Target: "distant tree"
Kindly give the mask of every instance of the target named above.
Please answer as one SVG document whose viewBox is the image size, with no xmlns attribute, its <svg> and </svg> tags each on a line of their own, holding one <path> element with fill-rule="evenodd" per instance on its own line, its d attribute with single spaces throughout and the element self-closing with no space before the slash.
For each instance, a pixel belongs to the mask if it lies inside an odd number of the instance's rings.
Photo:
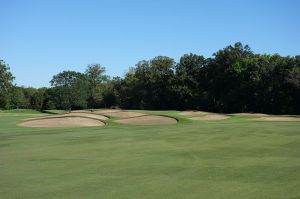
<svg viewBox="0 0 300 199">
<path fill-rule="evenodd" d="M 290 83 L 292 83 L 295 87 L 299 88 L 300 86 L 300 55 L 293 57 L 293 65 L 292 69 L 289 72 L 289 76 L 288 78 Z"/>
<path fill-rule="evenodd" d="M 88 106 L 91 108 L 98 108 L 102 106 L 103 104 L 103 93 L 105 89 L 104 86 L 105 88 L 104 84 L 109 80 L 109 78 L 106 74 L 105 76 L 105 67 L 103 67 L 99 64 L 89 64 L 87 67 L 86 71 L 85 73 L 88 79 L 89 83 L 89 91 Z"/>
<path fill-rule="evenodd" d="M 45 95 L 47 88 L 39 88 L 41 89 L 36 89 L 32 96 L 30 98 L 30 103 L 32 108 L 38 110 L 43 110 L 43 106 L 45 99 Z"/>
<path fill-rule="evenodd" d="M 25 88 L 21 87 L 14 86 L 14 87 L 10 89 L 11 107 L 11 108 L 16 109 L 23 108 L 23 109 L 27 108 L 31 108 L 30 105 L 29 99 L 25 96 L 24 89 Z"/>
<path fill-rule="evenodd" d="M 44 99 L 42 107 L 43 110 L 47 110 L 60 109 L 62 108 L 58 102 L 59 102 L 59 94 L 55 91 L 58 90 L 54 87 L 50 88 L 47 88 L 45 91 L 44 95 Z"/>
<path fill-rule="evenodd" d="M 139 79 L 135 77 L 134 73 L 127 73 L 124 79 L 118 79 L 117 81 L 113 81 L 118 94 L 119 100 L 119 106 L 123 108 L 130 108 L 134 109 L 145 108 L 143 102 L 143 95 L 141 94 L 144 90 L 140 89 Z"/>
<path fill-rule="evenodd" d="M 135 68 L 131 68 L 129 72 L 126 75 L 124 80 L 122 81 L 121 86 L 118 91 L 120 95 L 121 106 L 128 108 L 155 109 L 171 108 L 175 100 L 172 96 L 174 75 L 174 67 L 175 63 L 173 59 L 163 56 L 159 56 L 154 58 L 149 61 L 144 60 L 137 63 Z"/>
<path fill-rule="evenodd" d="M 13 77 L 5 63 L 0 60 L 0 108 L 30 108 L 39 110 L 46 109 L 75 109 L 94 108 L 119 106 L 123 108 L 138 109 L 199 109 L 220 112 L 257 112 L 279 114 L 300 114 L 300 55 L 295 57 L 263 54 L 254 54 L 249 47 L 238 42 L 222 49 L 213 54 L 213 57 L 205 59 L 202 55 L 188 54 L 183 55 L 177 64 L 171 57 L 159 56 L 152 59 L 139 61 L 134 67 L 130 67 L 124 78 L 118 77 L 111 79 L 105 74 L 105 68 L 98 64 L 89 64 L 84 74 L 73 71 L 64 71 L 54 76 L 51 82 L 52 87 L 39 89 L 20 87 L 13 85 Z"/>
<path fill-rule="evenodd" d="M 106 82 L 109 78 L 106 74 L 105 76 L 105 71 L 106 71 L 105 67 L 104 67 L 99 64 L 89 64 L 87 67 L 85 74 L 91 79 L 88 79 L 94 83 L 94 84 Z"/>
<path fill-rule="evenodd" d="M 294 106 L 294 100 L 297 92 L 297 88 L 286 79 L 293 73 L 296 77 L 297 71 L 297 66 L 295 58 L 291 57 L 283 57 L 277 54 L 270 56 L 269 62 L 270 64 L 270 72 L 268 73 L 270 82 L 268 90 L 269 94 L 268 96 L 269 100 L 268 105 L 270 108 L 269 112 L 278 114 L 285 113 L 290 113 L 296 110 Z M 298 68 L 299 71 L 299 65 Z M 299 105 L 299 100 L 298 103 Z"/>
<path fill-rule="evenodd" d="M 238 99 L 240 98 L 239 87 L 239 74 L 241 69 L 237 67 L 237 63 L 246 58 L 251 58 L 249 57 L 255 56 L 248 45 L 245 46 L 240 43 L 237 43 L 232 46 L 231 45 L 215 53 L 213 58 L 207 60 L 207 65 L 205 70 L 206 76 L 207 85 L 206 85 L 208 96 L 208 105 L 213 111 L 228 112 L 235 112 L 240 110 L 240 105 Z"/>
<path fill-rule="evenodd" d="M 288 73 L 287 77 L 286 78 L 287 82 L 291 87 L 291 95 L 290 93 L 292 107 L 289 113 L 298 114 L 300 114 L 300 74 L 300 56 L 295 56 L 294 58 L 294 62 L 293 67 Z"/>
<path fill-rule="evenodd" d="M 9 90 L 13 87 L 13 83 L 14 77 L 10 71 L 10 69 L 8 65 L 2 60 L 0 60 L 0 109 L 5 109 L 10 108 L 10 101 Z"/>
<path fill-rule="evenodd" d="M 0 60 L 0 92 L 2 92 L 6 91 L 13 86 L 13 83 L 14 77 L 10 71 L 10 69 L 8 65 L 2 60 Z"/>
<path fill-rule="evenodd" d="M 55 91 L 57 94 L 55 101 L 56 100 L 57 107 L 59 107 L 63 109 L 76 109 L 87 108 L 88 91 L 89 85 L 86 75 L 78 72 L 72 71 L 64 71 L 54 76 L 53 75 L 53 79 L 50 82 L 53 87 L 55 87 Z"/>
<path fill-rule="evenodd" d="M 149 77 L 147 84 L 148 83 L 150 90 L 148 90 L 149 94 L 151 94 L 151 100 L 148 107 L 152 109 L 168 109 L 172 107 L 176 100 L 173 96 L 174 82 L 174 73 L 175 61 L 171 58 L 164 56 L 159 56 L 150 60 Z"/>
<path fill-rule="evenodd" d="M 205 99 L 204 86 L 205 76 L 204 71 L 205 61 L 205 57 L 193 54 L 186 54 L 181 57 L 179 62 L 176 66 L 176 92 L 178 96 L 178 100 L 177 107 L 183 109 L 190 109 L 202 107 L 203 109 Z"/>
<path fill-rule="evenodd" d="M 117 98 L 118 96 L 115 88 L 114 87 L 114 81 L 108 81 L 106 84 L 102 94 L 103 96 L 103 103 L 105 108 L 109 108 L 117 105 Z"/>
</svg>

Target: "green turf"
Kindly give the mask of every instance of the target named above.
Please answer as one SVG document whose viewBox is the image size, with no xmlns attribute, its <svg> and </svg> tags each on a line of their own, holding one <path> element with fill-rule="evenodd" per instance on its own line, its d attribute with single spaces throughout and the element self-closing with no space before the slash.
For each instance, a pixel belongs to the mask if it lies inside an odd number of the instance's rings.
<svg viewBox="0 0 300 199">
<path fill-rule="evenodd" d="M 16 125 L 20 119 L 39 115 L 38 111 L 24 111 L 0 112 L 0 198 L 7 199 L 13 198 L 38 199 L 56 198 L 71 199 L 77 198 L 130 199 L 228 199 L 300 199 L 300 122 L 262 122 L 246 121 L 246 117 L 236 116 L 223 121 L 189 121 L 186 116 L 177 115 L 175 111 L 152 112 L 156 114 L 165 114 L 178 117 L 180 122 L 176 125 L 158 126 L 135 126 L 114 124 L 112 119 L 106 127 L 62 128 L 23 128 Z"/>
</svg>

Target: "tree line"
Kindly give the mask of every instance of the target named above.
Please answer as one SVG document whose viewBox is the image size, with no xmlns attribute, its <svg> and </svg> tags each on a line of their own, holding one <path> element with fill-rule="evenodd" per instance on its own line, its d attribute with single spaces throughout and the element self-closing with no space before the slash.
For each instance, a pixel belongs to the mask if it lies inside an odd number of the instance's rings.
<svg viewBox="0 0 300 199">
<path fill-rule="evenodd" d="M 28 88 L 16 86 L 13 82 L 14 78 L 10 71 L 8 66 L 4 61 L 0 61 L 0 109 L 27 108 L 40 110 L 53 109 L 63 109 L 67 110 L 117 107 L 129 109 L 175 109 L 179 110 L 190 109 L 195 109 L 226 113 L 233 112 L 255 112 L 279 114 L 300 114 L 300 56 L 286 56 L 262 54 L 255 54 L 248 45 L 243 45 L 239 42 L 215 52 L 210 58 L 195 54 L 184 54 L 176 64 L 175 59 L 165 56 L 159 56 L 152 59 L 139 61 L 135 66 L 130 68 L 123 78 L 117 77 L 111 78 L 105 74 L 105 68 L 98 64 L 88 65 L 84 73 L 73 71 L 64 71 L 52 77 L 50 88 Z"/>
</svg>

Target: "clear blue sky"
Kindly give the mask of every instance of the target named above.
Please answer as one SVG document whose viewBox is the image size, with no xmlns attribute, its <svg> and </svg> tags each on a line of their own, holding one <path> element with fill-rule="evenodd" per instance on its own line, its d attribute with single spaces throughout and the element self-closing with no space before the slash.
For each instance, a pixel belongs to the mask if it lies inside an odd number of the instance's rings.
<svg viewBox="0 0 300 199">
<path fill-rule="evenodd" d="M 69 1 L 65 0 L 28 0 L 24 1 L 8 0 L 0 0 L 0 58 L 7 62 L 16 78 L 15 82 L 19 85 L 31 86 L 35 87 L 48 86 L 52 76 L 64 70 L 73 70 L 83 72 L 89 63 L 99 63 L 107 68 L 107 74 L 111 76 L 123 76 L 128 67 L 133 66 L 140 60 L 152 58 L 159 55 L 164 55 L 172 57 L 177 61 L 184 53 L 195 53 L 209 57 L 219 49 L 239 41 L 250 46 L 257 53 L 278 53 L 282 55 L 300 55 L 300 1 L 294 0 L 223 0 L 118 0 L 100 0 L 96 1 L 84 0 L 80 1 L 76 0 Z"/>
</svg>

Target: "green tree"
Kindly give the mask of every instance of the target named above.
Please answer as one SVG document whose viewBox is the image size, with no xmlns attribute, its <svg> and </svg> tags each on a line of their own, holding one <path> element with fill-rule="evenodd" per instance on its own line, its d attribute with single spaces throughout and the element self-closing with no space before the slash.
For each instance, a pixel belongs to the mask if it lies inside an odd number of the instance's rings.
<svg viewBox="0 0 300 199">
<path fill-rule="evenodd" d="M 179 62 L 176 66 L 176 91 L 178 98 L 178 103 L 176 106 L 181 109 L 191 109 L 195 108 L 204 107 L 205 95 L 203 85 L 205 76 L 204 71 L 205 61 L 205 57 L 193 54 L 186 54 L 181 57 Z"/>
<path fill-rule="evenodd" d="M 89 91 L 88 106 L 91 108 L 98 108 L 102 106 L 103 104 L 103 93 L 105 89 L 105 85 L 109 78 L 106 74 L 105 76 L 105 67 L 103 67 L 99 64 L 89 64 L 87 67 L 86 71 L 85 73 L 88 79 L 89 83 Z"/>
<path fill-rule="evenodd" d="M 239 75 L 241 69 L 237 67 L 237 63 L 246 58 L 250 58 L 254 55 L 249 46 L 245 46 L 240 43 L 237 43 L 232 46 L 231 45 L 215 53 L 213 58 L 207 60 L 207 65 L 205 71 L 206 75 L 206 79 L 207 85 L 206 85 L 208 96 L 208 105 L 213 111 L 226 112 L 236 112 L 240 110 L 240 105 L 237 100 L 240 98 L 239 87 Z"/>
<path fill-rule="evenodd" d="M 53 87 L 55 87 L 55 91 L 57 94 L 55 101 L 58 106 L 57 107 L 64 109 L 78 109 L 87 108 L 87 100 L 89 96 L 88 93 L 89 83 L 87 78 L 86 75 L 78 72 L 72 71 L 64 71 L 54 76 L 52 80 L 50 82 Z"/>
<path fill-rule="evenodd" d="M 30 96 L 30 100 L 31 108 L 34 109 L 39 110 L 43 110 L 43 106 L 45 99 L 45 93 L 47 89 L 48 88 L 38 88 L 40 89 L 36 89 L 32 96 Z"/>
<path fill-rule="evenodd" d="M 103 103 L 105 108 L 110 108 L 114 106 L 116 106 L 117 102 L 118 102 L 117 99 L 118 96 L 116 90 L 114 86 L 114 80 L 112 81 L 108 81 L 105 85 L 105 87 L 102 94 L 103 96 Z"/>
<path fill-rule="evenodd" d="M 137 63 L 135 67 L 130 69 L 125 78 L 122 82 L 122 86 L 119 90 L 122 106 L 128 108 L 134 108 L 159 109 L 170 108 L 174 103 L 173 93 L 174 67 L 175 63 L 173 59 L 163 56 L 159 56 L 154 58 L 149 61 L 144 60 Z"/>
<path fill-rule="evenodd" d="M 28 108 L 32 108 L 30 102 L 30 94 L 29 96 L 26 92 L 27 88 L 15 86 L 10 89 L 10 93 L 11 107 L 9 108 L 13 108 L 16 109 L 21 108 L 25 109 Z"/>
<path fill-rule="evenodd" d="M 10 71 L 10 69 L 8 65 L 2 60 L 0 60 L 0 109 L 5 109 L 10 108 L 10 101 L 9 90 L 13 87 L 13 83 L 14 77 Z"/>
<path fill-rule="evenodd" d="M 144 100 L 146 101 L 148 99 L 149 104 L 148 105 L 149 108 L 154 109 L 167 109 L 172 107 L 176 100 L 173 96 L 174 84 L 174 73 L 175 61 L 171 58 L 164 56 L 159 56 L 150 60 L 150 66 L 148 75 L 146 76 L 150 77 L 146 79 L 149 90 L 148 88 L 147 92 L 152 96 L 146 97 L 148 98 Z"/>
</svg>

